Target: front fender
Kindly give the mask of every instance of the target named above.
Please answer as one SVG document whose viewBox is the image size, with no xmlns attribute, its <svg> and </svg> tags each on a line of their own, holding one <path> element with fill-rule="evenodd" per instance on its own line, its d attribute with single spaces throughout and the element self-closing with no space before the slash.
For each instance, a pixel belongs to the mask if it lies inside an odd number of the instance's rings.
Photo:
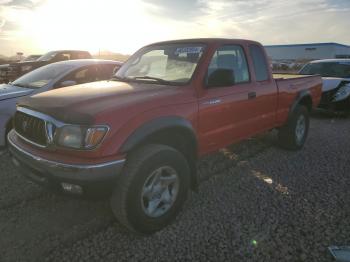
<svg viewBox="0 0 350 262">
<path fill-rule="evenodd" d="M 194 129 L 193 128 L 191 122 L 186 119 L 176 116 L 168 116 L 166 117 L 160 117 L 147 122 L 133 132 L 127 139 L 123 144 L 120 151 L 123 153 L 125 153 L 133 149 L 148 137 L 156 132 L 167 129 L 172 128 L 180 128 L 188 133 L 197 144 L 197 141 Z"/>
</svg>

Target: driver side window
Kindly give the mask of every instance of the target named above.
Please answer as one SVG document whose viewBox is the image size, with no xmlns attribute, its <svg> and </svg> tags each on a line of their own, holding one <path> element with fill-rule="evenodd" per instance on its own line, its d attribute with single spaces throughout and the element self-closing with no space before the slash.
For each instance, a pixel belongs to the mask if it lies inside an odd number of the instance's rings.
<svg viewBox="0 0 350 262">
<path fill-rule="evenodd" d="M 216 50 L 210 63 L 208 68 L 207 77 L 207 87 L 223 87 L 230 86 L 241 83 L 245 83 L 250 81 L 249 76 L 249 72 L 247 63 L 244 52 L 241 46 L 237 45 L 226 45 L 221 47 Z"/>
</svg>

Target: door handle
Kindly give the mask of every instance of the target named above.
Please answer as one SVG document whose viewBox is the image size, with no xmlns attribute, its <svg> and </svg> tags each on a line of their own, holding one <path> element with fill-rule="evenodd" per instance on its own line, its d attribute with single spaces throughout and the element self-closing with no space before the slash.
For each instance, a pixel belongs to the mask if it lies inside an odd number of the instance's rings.
<svg viewBox="0 0 350 262">
<path fill-rule="evenodd" d="M 248 99 L 252 99 L 256 98 L 256 92 L 249 92 L 248 95 Z"/>
<path fill-rule="evenodd" d="M 214 99 L 207 101 L 202 104 L 206 105 L 212 105 L 221 103 L 223 101 L 220 99 Z"/>
</svg>

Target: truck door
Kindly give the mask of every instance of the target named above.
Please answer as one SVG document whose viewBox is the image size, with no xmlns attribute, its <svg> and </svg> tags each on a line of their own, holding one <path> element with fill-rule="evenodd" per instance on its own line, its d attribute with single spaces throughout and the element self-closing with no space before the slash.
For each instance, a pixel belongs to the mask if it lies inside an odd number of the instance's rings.
<svg viewBox="0 0 350 262">
<path fill-rule="evenodd" d="M 253 111 L 254 116 L 253 116 L 251 124 L 251 129 L 257 133 L 266 130 L 270 129 L 274 127 L 276 116 L 277 104 L 278 96 L 278 92 L 276 84 L 272 76 L 271 70 L 267 62 L 267 58 L 261 46 L 254 44 L 249 45 L 249 50 L 252 66 L 253 68 L 252 77 L 255 81 L 254 89 L 252 90 L 250 95 L 253 102 L 254 102 Z"/>
<path fill-rule="evenodd" d="M 201 152 L 206 153 L 219 149 L 239 139 L 250 136 L 253 130 L 251 130 L 251 120 L 255 115 L 254 111 L 255 107 L 253 99 L 248 98 L 255 89 L 255 83 L 251 81 L 245 52 L 242 46 L 233 44 L 220 46 L 215 52 L 208 68 L 206 80 L 203 87 L 204 93 L 199 99 L 199 120 L 200 146 Z"/>
</svg>

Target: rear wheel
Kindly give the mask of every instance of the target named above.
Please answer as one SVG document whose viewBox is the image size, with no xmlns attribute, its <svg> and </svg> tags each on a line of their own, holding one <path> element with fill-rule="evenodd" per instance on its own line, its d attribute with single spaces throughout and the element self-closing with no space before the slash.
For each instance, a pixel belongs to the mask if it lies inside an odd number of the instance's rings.
<svg viewBox="0 0 350 262">
<path fill-rule="evenodd" d="M 309 128 L 309 113 L 306 107 L 299 105 L 295 109 L 284 126 L 280 128 L 278 135 L 279 142 L 281 146 L 287 149 L 292 150 L 297 150 L 302 148 L 305 143 L 307 136 Z"/>
<path fill-rule="evenodd" d="M 128 159 L 123 174 L 116 187 L 111 199 L 111 207 L 117 219 L 125 226 L 133 231 L 146 234 L 152 233 L 161 229 L 171 223 L 185 202 L 189 190 L 190 180 L 190 170 L 187 162 L 184 156 L 176 150 L 170 147 L 163 145 L 147 145 L 133 153 Z"/>
</svg>

